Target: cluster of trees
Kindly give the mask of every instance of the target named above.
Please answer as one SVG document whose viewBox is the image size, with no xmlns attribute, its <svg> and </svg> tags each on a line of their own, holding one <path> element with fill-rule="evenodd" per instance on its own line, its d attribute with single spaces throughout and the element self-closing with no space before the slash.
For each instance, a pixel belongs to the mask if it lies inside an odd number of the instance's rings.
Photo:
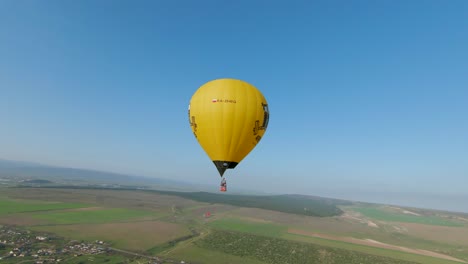
<svg viewBox="0 0 468 264">
<path fill-rule="evenodd" d="M 125 190 L 134 190 L 152 192 L 160 194 L 171 195 L 201 202 L 224 204 L 245 207 L 257 208 L 282 212 L 303 215 L 322 217 L 340 216 L 343 212 L 337 205 L 351 205 L 351 202 L 342 200 L 301 195 L 229 195 L 204 192 L 180 192 L 172 191 L 144 190 L 122 186 L 115 188 L 110 188 L 95 186 L 42 186 L 45 188 L 59 188 L 82 189 L 102 189 Z"/>
<path fill-rule="evenodd" d="M 339 264 L 343 263 L 352 264 L 373 264 L 377 263 L 384 264 L 415 264 L 414 262 L 410 262 L 384 257 L 367 254 L 348 250 L 328 247 L 278 238 L 267 237 L 251 234 L 227 231 L 214 230 L 208 236 L 203 239 L 196 242 L 197 246 L 238 256 L 252 258 L 268 263 L 279 263 L 283 264 L 292 263 L 304 263 Z"/>
<path fill-rule="evenodd" d="M 158 191 L 156 192 L 163 194 L 173 195 L 201 202 L 227 204 L 237 206 L 258 208 L 283 212 L 303 215 L 325 217 L 341 215 L 344 212 L 336 206 L 341 205 L 350 204 L 349 202 L 333 199 L 296 195 L 273 195 L 267 196 L 245 195 L 223 195 L 205 192 L 180 192 Z"/>
</svg>

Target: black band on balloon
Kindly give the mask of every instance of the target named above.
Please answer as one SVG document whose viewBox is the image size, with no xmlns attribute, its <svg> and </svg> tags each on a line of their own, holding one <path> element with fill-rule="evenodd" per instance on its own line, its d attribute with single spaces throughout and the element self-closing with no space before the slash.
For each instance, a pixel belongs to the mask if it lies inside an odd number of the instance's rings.
<svg viewBox="0 0 468 264">
<path fill-rule="evenodd" d="M 213 162 L 218 170 L 221 178 L 226 170 L 227 169 L 232 169 L 236 167 L 238 163 L 237 162 L 227 161 L 223 161 L 215 160 L 217 161 L 213 161 Z"/>
</svg>

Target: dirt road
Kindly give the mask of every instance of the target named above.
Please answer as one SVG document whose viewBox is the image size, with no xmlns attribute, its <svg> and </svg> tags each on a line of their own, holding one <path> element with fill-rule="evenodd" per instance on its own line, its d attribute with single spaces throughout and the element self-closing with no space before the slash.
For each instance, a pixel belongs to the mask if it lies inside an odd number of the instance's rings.
<svg viewBox="0 0 468 264">
<path fill-rule="evenodd" d="M 342 237 L 324 234 L 321 234 L 303 230 L 295 229 L 288 229 L 288 233 L 295 234 L 303 235 L 331 240 L 341 241 L 356 244 L 369 246 L 388 249 L 406 252 L 410 253 L 438 258 L 455 261 L 463 263 L 468 263 L 466 261 L 442 254 L 431 251 L 419 249 L 415 249 L 394 245 L 383 243 L 375 240 L 369 239 L 360 239 L 349 237 Z"/>
</svg>

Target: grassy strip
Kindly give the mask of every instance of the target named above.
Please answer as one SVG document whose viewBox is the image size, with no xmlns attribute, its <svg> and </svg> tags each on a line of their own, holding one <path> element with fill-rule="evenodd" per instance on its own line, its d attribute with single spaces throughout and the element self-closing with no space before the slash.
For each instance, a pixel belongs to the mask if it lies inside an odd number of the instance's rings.
<svg viewBox="0 0 468 264">
<path fill-rule="evenodd" d="M 0 215 L 5 215 L 9 214 L 26 212 L 47 211 L 54 210 L 73 209 L 80 208 L 89 207 L 90 205 L 78 203 L 50 203 L 34 201 L 20 201 L 8 199 L 2 199 L 0 202 Z"/>
<path fill-rule="evenodd" d="M 244 207 L 258 208 L 282 212 L 303 215 L 324 217 L 341 215 L 344 212 L 338 208 L 338 205 L 351 205 L 351 203 L 343 200 L 297 195 L 273 195 L 267 196 L 245 195 L 226 195 L 204 192 L 184 192 L 162 191 L 152 191 L 151 192 L 155 192 L 160 194 L 173 195 L 201 202 L 211 203 L 226 204 Z"/>
<path fill-rule="evenodd" d="M 235 218 L 225 218 L 227 219 L 222 219 L 214 221 L 208 224 L 209 227 L 216 229 L 234 231 L 250 233 L 259 235 L 272 236 L 278 237 L 287 232 L 287 227 L 279 225 L 266 223 L 262 223 L 250 222 Z"/>
<path fill-rule="evenodd" d="M 120 208 L 113 208 L 111 209 L 107 209 L 84 211 L 74 211 L 62 212 L 58 211 L 42 213 L 36 214 L 32 217 L 40 219 L 45 220 L 54 224 L 66 224 L 89 223 L 106 223 L 119 221 L 150 216 L 159 216 L 153 212 L 138 210 L 132 210 Z"/>
</svg>

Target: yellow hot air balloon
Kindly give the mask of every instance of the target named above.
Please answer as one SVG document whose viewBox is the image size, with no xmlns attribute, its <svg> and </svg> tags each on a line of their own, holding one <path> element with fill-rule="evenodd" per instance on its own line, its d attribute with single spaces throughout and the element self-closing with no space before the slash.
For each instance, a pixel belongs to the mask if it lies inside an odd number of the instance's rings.
<svg viewBox="0 0 468 264">
<path fill-rule="evenodd" d="M 232 79 L 216 79 L 201 86 L 193 95 L 190 101 L 188 112 L 189 121 L 192 131 L 199 143 L 217 168 L 221 177 L 227 169 L 233 169 L 249 154 L 261 139 L 267 128 L 269 117 L 269 111 L 267 101 L 259 90 L 249 83 L 240 80 Z"/>
</svg>

